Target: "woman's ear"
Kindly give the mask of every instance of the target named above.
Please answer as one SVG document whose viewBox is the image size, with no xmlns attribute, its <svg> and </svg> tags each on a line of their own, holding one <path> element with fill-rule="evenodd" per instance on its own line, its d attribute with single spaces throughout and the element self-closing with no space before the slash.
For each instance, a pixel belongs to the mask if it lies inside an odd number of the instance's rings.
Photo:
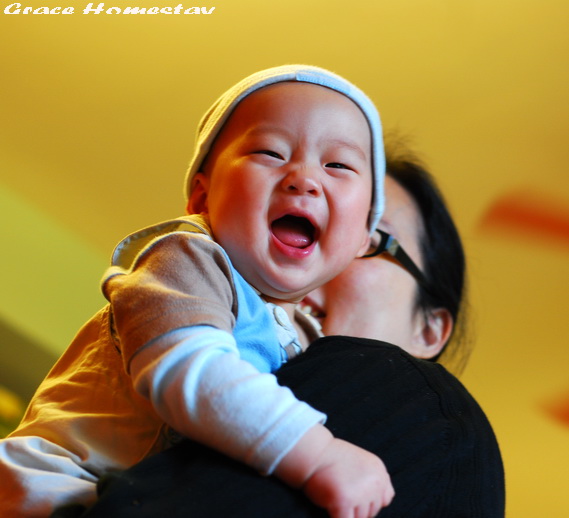
<svg viewBox="0 0 569 518">
<path fill-rule="evenodd" d="M 438 308 L 425 312 L 419 311 L 417 315 L 417 321 L 410 352 L 414 356 L 419 358 L 428 359 L 435 357 L 441 352 L 449 339 L 454 325 L 452 316 L 448 310 L 444 308 Z"/>
<path fill-rule="evenodd" d="M 209 177 L 203 172 L 197 172 L 192 180 L 191 192 L 186 209 L 188 214 L 207 214 L 208 212 Z"/>
</svg>

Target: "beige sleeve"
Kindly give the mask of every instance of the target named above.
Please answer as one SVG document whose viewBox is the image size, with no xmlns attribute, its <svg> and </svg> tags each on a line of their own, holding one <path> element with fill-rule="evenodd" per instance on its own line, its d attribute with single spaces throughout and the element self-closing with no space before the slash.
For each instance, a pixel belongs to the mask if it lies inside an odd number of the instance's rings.
<svg viewBox="0 0 569 518">
<path fill-rule="evenodd" d="M 230 267 L 224 253 L 216 243 L 199 235 L 185 232 L 177 232 L 168 235 L 155 242 L 138 257 L 132 270 L 109 278 L 103 285 L 103 291 L 110 302 L 115 325 L 127 370 L 131 359 L 135 352 L 149 342 L 170 331 L 184 327 L 199 325 L 208 325 L 232 333 L 237 313 L 237 300 Z"/>
</svg>

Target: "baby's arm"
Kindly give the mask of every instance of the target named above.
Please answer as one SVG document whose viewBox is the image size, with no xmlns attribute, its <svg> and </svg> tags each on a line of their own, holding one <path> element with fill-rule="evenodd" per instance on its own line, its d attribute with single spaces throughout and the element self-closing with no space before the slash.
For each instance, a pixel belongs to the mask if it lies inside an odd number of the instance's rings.
<svg viewBox="0 0 569 518">
<path fill-rule="evenodd" d="M 273 375 L 259 373 L 253 366 L 239 359 L 232 335 L 206 326 L 201 326 L 172 332 L 144 348 L 132 358 L 131 370 L 137 391 L 150 399 L 163 419 L 180 433 L 268 474 L 277 466 L 275 474 L 292 487 L 301 488 L 316 505 L 326 508 L 334 518 L 373 516 L 392 499 L 393 491 L 383 463 L 374 455 L 349 443 L 334 438 L 330 432 L 320 424 L 325 416 L 293 397 L 289 389 L 278 385 Z"/>
<path fill-rule="evenodd" d="M 169 333 L 149 344 L 136 353 L 131 363 L 131 373 L 136 391 L 149 399 L 162 419 L 180 434 L 213 448 L 266 474 L 271 474 L 277 464 L 308 430 L 325 419 L 325 415 L 297 399 L 289 389 L 278 385 L 275 375 L 260 372 L 247 362 L 240 359 L 232 334 L 206 326 L 194 326 Z"/>
<path fill-rule="evenodd" d="M 275 470 L 275 475 L 292 487 L 301 488 L 313 503 L 326 509 L 332 518 L 367 518 L 375 516 L 384 507 L 390 504 L 394 494 L 390 478 L 382 461 L 375 455 L 350 443 L 336 438 L 322 425 L 317 425 L 308 431 L 280 463 Z"/>
</svg>

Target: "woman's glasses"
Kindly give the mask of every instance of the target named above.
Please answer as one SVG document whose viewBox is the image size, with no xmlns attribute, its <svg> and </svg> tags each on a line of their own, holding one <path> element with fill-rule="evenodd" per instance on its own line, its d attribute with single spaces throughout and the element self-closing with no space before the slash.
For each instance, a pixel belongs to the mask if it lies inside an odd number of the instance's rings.
<svg viewBox="0 0 569 518">
<path fill-rule="evenodd" d="M 391 235 L 377 228 L 376 233 L 372 237 L 370 245 L 370 251 L 362 258 L 367 258 L 374 257 L 383 253 L 387 253 L 392 257 L 416 279 L 419 284 L 426 288 L 428 285 L 426 278 L 419 268 L 404 250 L 397 240 Z"/>
</svg>

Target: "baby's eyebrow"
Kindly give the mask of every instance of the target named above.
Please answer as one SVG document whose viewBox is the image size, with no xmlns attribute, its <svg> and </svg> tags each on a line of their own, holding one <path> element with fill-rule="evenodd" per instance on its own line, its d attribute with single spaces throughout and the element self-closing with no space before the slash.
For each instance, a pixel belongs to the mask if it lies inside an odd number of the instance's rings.
<svg viewBox="0 0 569 518">
<path fill-rule="evenodd" d="M 291 132 L 282 127 L 271 125 L 258 125 L 245 132 L 248 137 L 254 137 L 259 135 L 272 134 L 280 135 L 285 136 L 290 136 Z"/>
<path fill-rule="evenodd" d="M 330 139 L 328 142 L 337 147 L 342 148 L 347 148 L 353 151 L 359 155 L 362 160 L 368 160 L 370 157 L 359 144 L 354 141 L 349 140 L 345 139 Z"/>
</svg>

